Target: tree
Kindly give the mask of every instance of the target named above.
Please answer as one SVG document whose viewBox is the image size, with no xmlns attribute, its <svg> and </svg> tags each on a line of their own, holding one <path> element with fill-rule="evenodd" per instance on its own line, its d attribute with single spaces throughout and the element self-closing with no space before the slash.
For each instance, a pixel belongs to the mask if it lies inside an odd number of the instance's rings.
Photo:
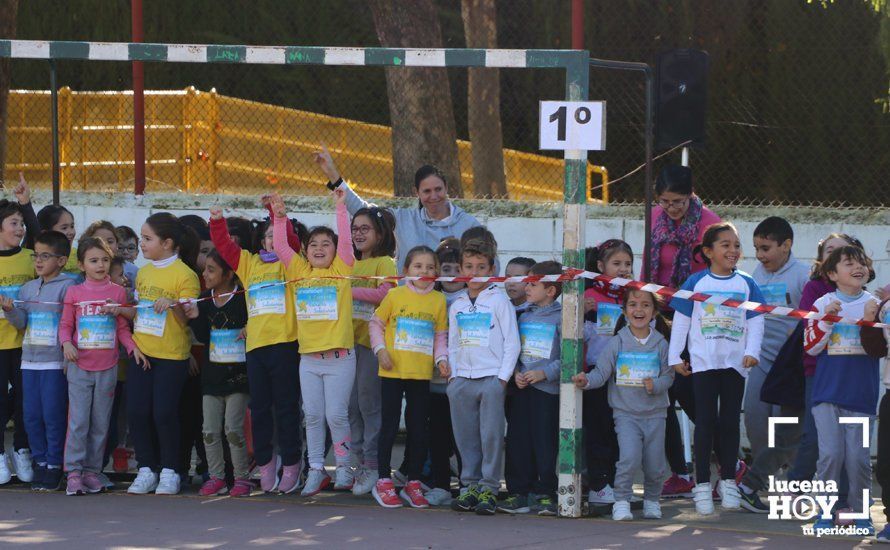
<svg viewBox="0 0 890 550">
<path fill-rule="evenodd" d="M 462 189 L 453 108 L 447 72 L 445 68 L 411 67 L 387 67 L 385 71 L 392 132 L 394 191 L 397 196 L 410 196 L 414 194 L 413 175 L 418 167 L 425 164 L 436 164 L 448 178 L 450 196 L 462 196 Z M 381 46 L 398 48 L 411 47 L 442 48 L 442 34 L 433 0 L 416 0 L 408 4 L 399 0 L 372 0 L 369 4 Z"/>
<path fill-rule="evenodd" d="M 495 68 L 468 68 L 468 126 L 472 149 L 472 159 L 475 196 L 480 197 L 507 197 L 504 163 L 502 129 L 500 111 L 500 94 L 499 71 Z M 493 48 L 497 46 L 496 6 L 494 0 L 461 0 L 461 11 L 468 48 Z"/>
<path fill-rule="evenodd" d="M 5 181 L 4 176 L 7 135 L 7 115 L 8 97 L 11 81 L 11 60 L 3 57 L 0 61 L 0 185 Z M 18 0 L 0 0 L 0 37 L 7 39 L 14 39 L 16 35 L 16 24 L 18 8 Z"/>
</svg>

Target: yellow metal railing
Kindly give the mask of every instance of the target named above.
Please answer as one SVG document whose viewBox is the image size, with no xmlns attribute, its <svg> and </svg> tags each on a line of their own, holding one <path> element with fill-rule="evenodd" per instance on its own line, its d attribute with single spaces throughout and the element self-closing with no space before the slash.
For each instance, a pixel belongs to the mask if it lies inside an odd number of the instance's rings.
<svg viewBox="0 0 890 550">
<path fill-rule="evenodd" d="M 260 103 L 188 88 L 181 91 L 145 91 L 146 178 L 149 191 L 179 190 L 196 193 L 253 194 L 275 188 L 285 194 L 320 194 L 325 192 L 310 153 L 325 141 L 336 157 L 342 173 L 350 175 L 362 195 L 383 197 L 392 195 L 392 160 L 391 129 L 385 126 Z M 59 91 L 60 178 L 62 190 L 130 191 L 133 180 L 132 93 L 127 91 L 73 92 L 67 86 Z M 39 186 L 51 182 L 51 144 L 50 97 L 49 91 L 13 91 L 9 94 L 6 173 L 24 172 L 29 180 Z M 509 200 L 563 200 L 563 159 L 504 149 L 504 162 Z M 473 196 L 471 142 L 457 141 L 465 196 Z M 588 199 L 595 173 L 599 175 L 601 202 L 608 202 L 608 172 L 604 167 L 588 164 Z"/>
</svg>

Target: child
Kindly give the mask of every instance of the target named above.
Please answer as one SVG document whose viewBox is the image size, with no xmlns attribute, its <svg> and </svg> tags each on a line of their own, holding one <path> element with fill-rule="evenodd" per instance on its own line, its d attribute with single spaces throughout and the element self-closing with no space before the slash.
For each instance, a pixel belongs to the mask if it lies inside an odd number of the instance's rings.
<svg viewBox="0 0 890 550">
<path fill-rule="evenodd" d="M 274 248 L 271 222 L 262 226 L 262 248 L 256 255 L 249 251 L 250 243 L 245 234 L 238 238 L 240 244 L 229 234 L 228 223 L 219 207 L 210 208 L 210 231 L 213 242 L 223 261 L 228 264 L 247 290 L 246 300 L 248 311 L 246 347 L 246 363 L 250 395 L 251 428 L 255 461 L 260 467 L 260 489 L 265 492 L 279 491 L 289 494 L 298 488 L 302 471 L 301 411 L 299 401 L 299 352 L 294 304 L 283 283 L 286 279 L 285 268 Z M 277 434 L 279 457 L 273 455 L 273 436 Z M 284 466 L 279 480 L 279 466 Z M 263 197 L 263 202 L 268 205 L 268 197 Z"/>
<path fill-rule="evenodd" d="M 393 281 L 367 280 L 352 280 L 353 310 L 352 314 L 356 355 L 356 373 L 349 405 L 349 417 L 352 445 L 352 460 L 355 467 L 354 481 L 334 489 L 348 489 L 350 485 L 355 495 L 370 493 L 378 480 L 378 438 L 381 422 L 381 388 L 376 355 L 371 351 L 368 324 L 376 308 L 394 285 Z M 395 276 L 397 271 L 394 259 L 396 245 L 394 231 L 394 219 L 390 211 L 376 207 L 358 209 L 352 219 L 351 232 L 356 260 L 352 274 L 358 276 Z"/>
<path fill-rule="evenodd" d="M 449 373 L 447 361 L 447 306 L 443 295 L 434 290 L 434 283 L 427 281 L 407 281 L 405 285 L 390 291 L 375 312 L 369 327 L 372 346 L 379 360 L 382 412 L 378 457 L 378 479 L 372 492 L 380 506 L 391 508 L 402 506 L 390 477 L 392 447 L 398 430 L 403 397 L 406 403 L 405 422 L 409 441 L 408 482 L 399 494 L 411 507 L 425 508 L 430 505 L 423 495 L 419 479 L 427 454 L 427 420 L 429 413 L 429 383 L 435 363 L 440 374 L 447 377 Z M 438 259 L 434 252 L 426 246 L 416 246 L 406 255 L 403 273 L 410 277 L 436 277 L 438 269 Z"/>
<path fill-rule="evenodd" d="M 657 313 L 657 301 L 655 295 L 648 292 L 630 290 L 625 296 L 623 326 L 602 351 L 597 361 L 597 368 L 587 374 L 581 373 L 573 377 L 574 384 L 584 389 L 599 387 L 608 383 L 609 402 L 614 412 L 614 418 L 621 456 L 616 466 L 613 514 L 613 521 L 633 520 L 630 503 L 633 492 L 634 473 L 642 466 L 644 477 L 643 517 L 649 519 L 658 519 L 662 517 L 659 500 L 665 470 L 664 443 L 666 410 L 669 405 L 667 392 L 673 381 L 674 371 L 668 364 L 668 344 L 661 332 L 667 332 L 667 326 Z M 657 318 L 658 331 L 650 327 L 653 318 Z"/>
<path fill-rule="evenodd" d="M 507 436 L 507 460 L 513 463 L 513 488 L 515 494 L 498 504 L 498 509 L 508 513 L 527 513 L 533 509 L 540 515 L 556 515 L 557 464 L 562 305 L 557 300 L 561 292 L 561 283 L 549 282 L 530 282 L 525 288 L 528 306 L 521 314 L 518 321 L 521 344 L 521 352 L 515 375 L 517 391 L 512 398 Z M 560 275 L 563 267 L 556 261 L 544 261 L 531 267 L 529 275 Z M 530 502 L 532 492 L 537 498 L 537 502 Z"/>
<path fill-rule="evenodd" d="M 230 450 L 234 482 L 230 494 L 234 497 L 249 496 L 253 485 L 249 479 L 247 448 L 244 433 L 244 419 L 249 399 L 244 330 L 248 320 L 246 302 L 232 270 L 222 259 L 216 250 L 212 249 L 205 258 L 203 276 L 207 290 L 200 295 L 204 300 L 197 303 L 198 317 L 189 322 L 197 340 L 203 343 L 206 355 L 201 373 L 203 400 L 203 435 L 210 476 L 198 492 L 202 496 L 222 495 L 228 491 L 225 476 L 225 464 L 221 434 L 224 434 Z"/>
<path fill-rule="evenodd" d="M 119 353 L 117 369 L 117 379 L 111 413 L 111 417 L 105 451 L 103 457 L 103 465 L 107 464 L 109 458 L 113 459 L 112 467 L 116 473 L 126 473 L 129 469 L 129 460 L 133 453 L 132 449 L 126 447 L 128 438 L 125 406 L 125 386 L 127 365 L 129 361 L 126 353 Z M 111 282 L 126 289 L 126 303 L 133 303 L 133 293 L 132 284 L 136 281 L 128 281 L 124 274 L 124 257 L 118 256 L 112 258 L 109 270 L 109 277 Z M 107 476 L 100 472 L 100 479 Z M 116 231 L 120 239 L 120 231 Z M 118 346 L 120 352 L 122 346 Z"/>
<path fill-rule="evenodd" d="M 14 308 L 12 298 L 3 297 L 3 309 L 9 322 L 20 331 L 26 329 L 23 343 L 21 364 L 24 406 L 24 420 L 32 453 L 32 459 L 36 464 L 31 489 L 55 491 L 59 488 L 62 477 L 63 451 L 65 441 L 66 405 L 66 386 L 63 365 L 64 358 L 58 336 L 59 324 L 62 308 L 61 304 L 68 287 L 76 283 L 69 277 L 59 276 L 70 254 L 70 244 L 65 235 L 55 231 L 47 231 L 38 235 L 34 247 L 34 268 L 39 278 L 23 284 L 18 294 L 19 302 Z"/>
<path fill-rule="evenodd" d="M 460 241 L 455 238 L 449 238 L 441 241 L 436 251 L 440 266 L 440 272 L 442 277 L 456 277 L 460 276 Z M 436 289 L 444 294 L 449 307 L 457 298 L 461 294 L 466 294 L 466 284 L 462 282 L 437 282 Z"/>
<path fill-rule="evenodd" d="M 722 495 L 722 507 L 728 510 L 740 508 L 740 497 L 735 478 L 740 436 L 739 428 L 741 407 L 747 370 L 757 364 L 763 333 L 763 316 L 743 309 L 674 298 L 670 305 L 675 311 L 670 342 L 669 361 L 678 374 L 688 374 L 689 368 L 680 357 L 688 341 L 696 414 L 694 437 L 696 484 L 693 489 L 696 511 L 703 516 L 713 514 L 714 510 L 710 474 L 710 457 L 716 430 L 719 438 L 719 460 L 722 479 L 718 488 Z M 763 302 L 763 296 L 756 282 L 748 275 L 737 270 L 736 266 L 742 252 L 737 231 L 732 224 L 722 222 L 708 227 L 702 239 L 701 251 L 709 268 L 692 275 L 682 286 L 683 290 L 746 301 Z"/>
<path fill-rule="evenodd" d="M 77 268 L 78 264 L 77 259 L 77 251 L 74 245 L 74 239 L 76 235 L 75 223 L 73 215 L 68 209 L 61 205 L 47 205 L 40 210 L 37 214 L 39 225 L 42 230 L 48 230 L 57 231 L 65 235 L 71 246 L 71 252 L 63 270 L 65 274 L 76 278 L 80 278 L 80 273 Z"/>
<path fill-rule="evenodd" d="M 200 286 L 194 272 L 179 256 L 188 257 L 197 245 L 195 233 L 188 230 L 170 213 L 156 213 L 148 217 L 141 230 L 141 248 L 143 255 L 150 263 L 140 269 L 136 278 L 135 293 L 140 307 L 135 309 L 134 338 L 137 347 L 146 355 L 151 367 L 141 366 L 135 361 L 130 363 L 127 374 L 127 412 L 130 431 L 134 440 L 139 473 L 127 491 L 132 494 L 178 494 L 181 480 L 176 472 L 179 459 L 179 399 L 187 377 L 191 344 L 186 317 L 181 301 L 198 298 Z M 133 316 L 133 307 L 121 310 Z M 160 467 L 160 476 L 155 472 Z"/>
<path fill-rule="evenodd" d="M 94 237 L 99 238 L 105 241 L 114 256 L 120 256 L 118 239 L 114 225 L 107 221 L 103 220 L 99 220 L 89 225 L 82 235 L 82 238 L 87 237 Z M 138 269 L 133 262 L 124 262 L 124 275 L 133 285 L 137 277 Z M 187 261 L 184 257 L 182 261 Z"/>
<path fill-rule="evenodd" d="M 498 244 L 492 232 L 485 225 L 476 225 L 464 231 L 460 238 L 460 248 L 462 249 L 469 240 L 479 239 L 486 243 L 491 249 L 495 257 L 495 264 L 492 272 L 492 276 L 497 276 L 500 272 L 500 263 L 498 257 Z"/>
<path fill-rule="evenodd" d="M 598 387 L 590 391 L 584 392 L 582 417 L 589 488 L 588 503 L 596 505 L 614 504 L 615 500 L 614 493 L 615 467 L 619 457 L 619 451 L 612 410 L 609 404 L 607 387 Z M 590 286 L 584 293 L 586 315 L 585 320 L 586 363 L 589 372 L 595 368 L 599 355 L 615 333 L 615 327 L 622 314 L 624 288 L 592 280 Z M 633 278 L 633 251 L 625 241 L 618 239 L 610 239 L 587 251 L 594 258 L 594 270 L 610 277 Z"/>
<path fill-rule="evenodd" d="M 513 372 L 520 353 L 520 343 L 515 311 L 506 295 L 495 284 L 471 281 L 466 295 L 458 297 L 449 310 L 449 364 L 452 370 L 449 384 L 446 391 L 449 399 L 455 438 L 462 462 L 461 482 L 465 489 L 452 503 L 452 509 L 459 511 L 474 511 L 480 515 L 492 515 L 496 512 L 504 441 L 504 403 L 505 387 Z M 467 242 L 461 249 L 461 277 L 487 277 L 493 274 L 496 254 L 489 244 L 479 238 Z"/>
<path fill-rule="evenodd" d="M 65 445 L 66 495 L 77 495 L 102 492 L 106 483 L 100 478 L 108 429 L 117 429 L 110 424 L 117 377 L 118 346 L 122 344 L 127 353 L 132 355 L 136 363 L 146 368 L 150 367 L 145 357 L 135 345 L 128 322 L 123 315 L 110 313 L 102 304 L 107 301 L 117 304 L 127 304 L 127 293 L 124 288 L 112 282 L 108 276 L 113 254 L 104 240 L 92 237 L 82 237 L 78 246 L 78 268 L 85 276 L 84 282 L 67 288 L 59 333 L 59 337 L 67 361 L 68 399 L 69 404 L 67 434 Z M 120 307 L 112 307 L 113 311 L 120 312 Z"/>
<path fill-rule="evenodd" d="M 199 273 L 203 273 L 206 259 L 210 251 L 214 249 L 214 245 L 210 237 L 208 222 L 198 215 L 188 215 L 180 216 L 180 221 L 187 226 L 192 228 L 198 236 L 199 244 L 195 258 L 194 264 Z"/>
<path fill-rule="evenodd" d="M 507 295 L 516 310 L 517 314 L 525 310 L 529 305 L 526 298 L 525 288 L 527 283 L 505 282 L 504 284 Z M 508 263 L 505 269 L 505 277 L 519 277 L 527 275 L 532 266 L 536 264 L 533 259 L 525 257 L 514 257 Z"/>
<path fill-rule="evenodd" d="M 864 434 L 863 429 L 869 430 L 875 415 L 879 390 L 878 359 L 867 355 L 862 345 L 859 327 L 850 324 L 808 320 L 804 340 L 805 353 L 817 357 L 817 366 L 813 380 L 812 397 L 812 413 L 818 437 L 819 456 L 816 476 L 817 480 L 839 482 L 841 471 L 846 470 L 849 483 L 849 504 L 853 511 L 861 513 L 870 507 L 870 501 L 863 504 L 860 495 L 871 486 L 872 473 L 869 448 L 862 446 Z M 877 305 L 874 297 L 863 288 L 874 278 L 872 261 L 861 248 L 847 245 L 834 250 L 821 268 L 837 289 L 815 300 L 812 311 L 855 319 L 874 316 Z M 868 423 L 863 427 L 838 423 L 841 417 L 866 418 Z M 855 520 L 856 527 L 874 532 L 871 518 Z M 818 519 L 814 528 L 834 527 L 833 519 Z"/>
<path fill-rule="evenodd" d="M 118 242 L 118 250 L 121 258 L 129 262 L 134 263 L 138 257 L 139 252 L 138 237 L 133 229 L 128 226 L 120 225 L 115 227 L 115 232 Z"/>
<path fill-rule="evenodd" d="M 288 279 L 311 278 L 296 283 L 297 320 L 300 324 L 301 360 L 299 376 L 305 414 L 308 454 L 310 469 L 301 496 L 313 496 L 330 484 L 331 479 L 324 470 L 325 418 L 330 428 L 337 468 L 335 486 L 346 487 L 349 483 L 349 449 L 351 442 L 348 414 L 348 407 L 355 375 L 354 334 L 352 324 L 352 291 L 348 279 L 323 279 L 328 276 L 347 276 L 352 274 L 354 259 L 348 215 L 345 204 L 345 189 L 338 188 L 334 192 L 336 199 L 336 218 L 338 234 L 323 226 L 314 228 L 309 234 L 305 258 L 294 253 L 287 241 L 285 230 L 290 224 L 286 217 L 283 201 L 277 196 L 272 197 L 275 248 L 285 266 Z"/>
<path fill-rule="evenodd" d="M 875 466 L 875 479 L 881 487 L 881 498 L 887 523 L 880 533 L 876 534 L 876 541 L 883 543 L 890 543 L 890 392 L 885 390 L 890 387 L 890 371 L 885 367 L 882 378 L 885 389 L 879 405 L 877 439 L 877 458 Z M 863 347 L 868 355 L 879 358 L 888 356 L 890 337 L 890 328 L 861 327 L 860 332 Z M 866 303 L 863 320 L 887 323 L 890 319 L 890 299 L 885 298 L 877 308 L 874 302 Z"/>
</svg>

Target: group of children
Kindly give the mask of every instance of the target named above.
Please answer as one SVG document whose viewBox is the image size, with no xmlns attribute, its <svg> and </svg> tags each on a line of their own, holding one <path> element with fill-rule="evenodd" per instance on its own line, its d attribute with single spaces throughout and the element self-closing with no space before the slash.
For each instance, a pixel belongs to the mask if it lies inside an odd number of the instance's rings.
<svg viewBox="0 0 890 550">
<path fill-rule="evenodd" d="M 47 207 L 35 216 L 24 181 L 16 190 L 17 202 L 0 201 L 0 375 L 13 386 L 11 397 L 0 391 L 0 426 L 15 416 L 14 462 L 18 478 L 43 491 L 64 487 L 69 495 L 101 492 L 110 483 L 102 472 L 119 434 L 112 414 L 125 387 L 127 425 L 139 471 L 128 493 L 176 494 L 195 445 L 208 472 L 199 494 L 245 496 L 255 489 L 250 472 L 258 466 L 260 490 L 311 496 L 329 487 L 373 496 L 382 507 L 449 505 L 457 511 L 556 514 L 562 283 L 432 282 L 436 276 L 497 276 L 497 242 L 488 230 L 479 226 L 432 247 L 417 246 L 403 253 L 404 265 L 397 266 L 393 216 L 388 210 L 369 206 L 348 217 L 343 190 L 336 189 L 335 230 L 290 222 L 280 196 L 262 197 L 270 218 L 258 225 L 211 210 L 209 224 L 158 212 L 145 219 L 138 238 L 131 229 L 95 221 L 75 244 L 74 216 L 62 207 Z M 858 432 L 837 422 L 840 416 L 875 417 L 878 395 L 878 357 L 888 354 L 882 331 L 861 334 L 858 326 L 809 319 L 802 336 L 796 320 L 677 297 L 665 304 L 654 294 L 591 281 L 585 292 L 585 370 L 571 381 L 584 391 L 585 457 L 591 504 L 611 504 L 614 520 L 632 519 L 633 477 L 643 471 L 643 517 L 661 518 L 660 498 L 679 482 L 687 483 L 698 514 L 713 514 L 715 497 L 725 509 L 767 510 L 756 494 L 783 465 L 823 480 L 844 478 L 851 498 L 871 485 L 869 451 L 851 443 Z M 875 276 L 861 242 L 834 233 L 821 242 L 812 270 L 793 257 L 791 225 L 773 216 L 756 227 L 753 239 L 759 264 L 752 277 L 736 269 L 743 247 L 734 225 L 720 222 L 706 229 L 698 252 L 708 266 L 681 284 L 686 291 L 857 318 L 882 319 L 889 307 L 864 289 Z M 760 397 L 791 354 L 804 369 L 803 353 L 816 359 L 801 387 L 800 430 L 784 432 L 778 449 L 766 445 L 767 420 L 776 406 Z M 672 413 L 672 387 L 690 380 L 694 399 L 694 476 L 674 470 L 667 484 L 666 429 Z M 613 277 L 633 278 L 633 252 L 627 243 L 613 238 L 588 251 L 588 269 Z M 515 258 L 506 265 L 506 276 L 559 275 L 559 262 Z M 188 435 L 193 418 L 182 413 L 192 378 L 200 389 L 201 438 Z M 393 472 L 391 457 L 404 406 L 407 437 L 403 467 Z M 754 462 L 749 466 L 739 461 L 742 404 Z M 460 493 L 452 499 L 451 459 L 459 461 Z M 11 474 L 5 455 L 0 459 L 0 483 L 8 483 Z M 861 511 L 862 502 L 844 498 L 839 508 Z M 712 453 L 716 458 L 719 483 L 710 483 Z M 399 272 L 409 278 L 402 285 L 383 278 Z M 333 450 L 333 478 L 324 467 L 328 450 Z M 147 263 L 138 270 L 132 262 L 140 249 Z M 508 497 L 498 499 L 503 471 Z"/>
</svg>

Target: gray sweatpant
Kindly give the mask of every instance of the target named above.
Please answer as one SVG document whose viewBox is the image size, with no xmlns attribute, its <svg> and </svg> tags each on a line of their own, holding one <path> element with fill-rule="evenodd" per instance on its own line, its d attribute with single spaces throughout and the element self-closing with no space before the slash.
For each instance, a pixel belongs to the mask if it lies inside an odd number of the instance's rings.
<svg viewBox="0 0 890 550">
<path fill-rule="evenodd" d="M 377 464 L 377 456 L 378 438 L 381 426 L 381 396 L 380 379 L 378 375 L 378 361 L 372 350 L 362 345 L 355 345 L 356 361 L 355 378 L 351 394 L 349 409 L 349 417 L 352 445 L 352 464 L 357 467 L 363 464 L 376 472 Z"/>
<path fill-rule="evenodd" d="M 832 480 L 839 484 L 841 471 L 845 469 L 849 482 L 848 503 L 854 512 L 862 512 L 864 504 L 866 508 L 871 506 L 871 498 L 863 504 L 863 490 L 871 488 L 872 472 L 869 448 L 863 446 L 862 425 L 858 423 L 839 423 L 841 417 L 867 418 L 869 431 L 875 418 L 874 416 L 848 410 L 829 403 L 820 403 L 811 408 L 817 431 L 819 452 L 817 467 L 816 478 L 825 481 Z"/>
<path fill-rule="evenodd" d="M 779 406 L 761 401 L 760 397 L 762 386 L 772 365 L 761 363 L 749 370 L 747 379 L 743 404 L 745 430 L 750 445 L 752 457 L 756 457 L 767 447 L 768 439 L 768 417 L 773 416 L 780 416 Z"/>
<path fill-rule="evenodd" d="M 104 371 L 91 371 L 83 370 L 75 364 L 69 364 L 67 368 L 68 392 L 68 431 L 66 439 L 64 459 L 66 472 L 83 471 L 98 473 L 102 471 L 105 446 L 111 418 L 111 414 L 117 377 L 117 364 Z"/>
<path fill-rule="evenodd" d="M 350 350 L 347 354 L 334 358 L 333 352 L 325 353 L 325 359 L 318 358 L 313 354 L 301 354 L 299 375 L 306 423 L 306 435 L 309 463 L 311 468 L 320 469 L 324 467 L 325 445 L 325 419 L 330 430 L 337 466 L 349 466 L 351 440 L 348 413 L 349 402 L 355 375 L 356 362 L 354 350 Z"/>
<path fill-rule="evenodd" d="M 777 473 L 784 464 L 793 464 L 803 430 L 803 409 L 797 409 L 781 406 L 776 416 L 785 417 L 798 417 L 798 422 L 794 424 L 787 424 L 781 423 L 775 425 L 775 445 L 771 448 L 767 445 L 757 454 L 753 456 L 753 460 L 742 480 L 743 484 L 755 492 L 765 489 L 769 483 L 769 476 Z"/>
<path fill-rule="evenodd" d="M 249 394 L 236 392 L 225 396 L 203 395 L 203 432 L 204 444 L 208 465 L 209 474 L 219 479 L 225 479 L 225 464 L 222 439 L 222 434 L 224 434 L 229 446 L 234 478 L 239 479 L 247 479 L 249 475 L 249 465 L 248 452 L 244 432 L 244 420 L 249 400 Z"/>
<path fill-rule="evenodd" d="M 635 474 L 641 467 L 644 475 L 644 500 L 659 501 L 667 469 L 664 442 L 666 425 L 664 417 L 639 418 L 617 412 L 613 415 L 619 450 L 619 459 L 616 466 L 614 493 L 616 501 L 630 501 L 633 494 L 633 480 Z"/>
<path fill-rule="evenodd" d="M 500 478 L 503 460 L 505 428 L 505 413 L 504 408 L 505 388 L 495 375 L 483 378 L 473 379 L 459 377 L 452 380 L 446 390 L 449 400 L 454 437 L 462 463 L 460 480 L 462 486 L 481 485 L 497 493 L 500 487 Z"/>
</svg>

